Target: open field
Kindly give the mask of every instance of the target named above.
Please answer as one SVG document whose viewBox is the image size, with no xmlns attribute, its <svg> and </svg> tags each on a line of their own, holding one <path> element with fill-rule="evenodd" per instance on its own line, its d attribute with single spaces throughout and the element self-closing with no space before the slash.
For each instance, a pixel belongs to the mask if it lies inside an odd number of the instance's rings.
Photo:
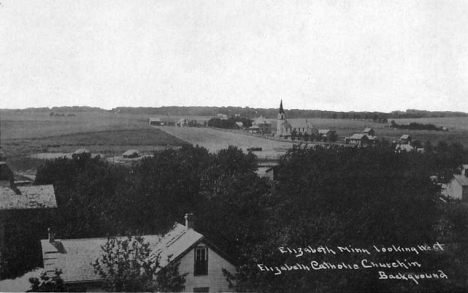
<svg viewBox="0 0 468 293">
<path fill-rule="evenodd" d="M 109 112 L 82 112 L 72 113 L 77 116 L 69 117 L 61 117 L 49 116 L 49 112 L 33 112 L 9 110 L 0 110 L 0 136 L 2 139 L 23 139 L 40 138 L 67 134 L 84 133 L 108 130 L 119 130 L 140 128 L 147 125 L 148 118 L 153 117 L 161 118 L 162 122 L 169 118 L 172 121 L 177 121 L 183 116 L 164 116 L 121 114 Z M 211 117 L 187 116 L 189 120 L 206 121 Z"/>
<path fill-rule="evenodd" d="M 0 145 L 8 155 L 11 166 L 17 170 L 35 169 L 44 160 L 33 158 L 35 154 L 42 153 L 41 157 L 55 157 L 62 153 L 69 154 L 79 148 L 85 148 L 96 154 L 101 154 L 107 157 L 119 156 L 128 149 L 138 149 L 143 155 L 169 147 L 178 147 L 187 142 L 205 147 L 213 152 L 225 148 L 229 145 L 235 145 L 245 150 L 251 147 L 262 147 L 263 151 L 255 153 L 261 158 L 271 158 L 279 156 L 293 145 L 289 142 L 275 141 L 242 134 L 205 128 L 152 127 L 147 124 L 148 117 L 159 117 L 163 121 L 167 120 L 176 121 L 181 117 L 170 116 L 118 114 L 109 112 L 78 112 L 72 117 L 65 116 L 61 117 L 49 116 L 48 112 L 35 112 L 4 110 L 0 110 Z M 463 117 L 457 118 L 444 118 L 394 119 L 398 124 L 407 124 L 411 122 L 428 123 L 449 128 L 449 132 L 437 131 L 424 131 L 394 130 L 385 128 L 385 124 L 374 123 L 368 121 L 337 119 L 307 119 L 309 123 L 320 129 L 336 129 L 340 143 L 345 137 L 355 133 L 359 133 L 366 127 L 374 128 L 377 136 L 392 141 L 397 141 L 402 134 L 409 134 L 421 142 L 430 141 L 434 144 L 444 140 L 448 143 L 459 142 L 468 148 L 468 118 Z M 195 117 L 186 117 L 201 122 L 209 120 L 210 117 Z M 276 130 L 276 119 L 269 119 L 272 123 L 272 130 Z"/>
<path fill-rule="evenodd" d="M 411 119 L 390 119 L 390 121 L 393 120 L 398 124 L 408 124 L 414 122 L 424 124 L 432 124 L 439 127 L 444 126 L 451 130 L 468 130 L 468 117 L 443 117 L 439 118 L 419 118 L 415 119 L 415 118 Z"/>
<path fill-rule="evenodd" d="M 244 134 L 206 128 L 171 127 L 160 127 L 160 129 L 166 132 L 192 144 L 202 146 L 206 148 L 211 152 L 216 152 L 222 149 L 226 148 L 230 145 L 237 146 L 245 151 L 249 148 L 254 147 L 261 147 L 263 151 L 254 153 L 261 158 L 275 158 L 285 153 L 287 149 L 291 148 L 293 144 L 289 142 L 284 142 L 260 138 Z"/>
<path fill-rule="evenodd" d="M 96 112 L 90 113 L 76 113 L 76 117 L 50 117 L 44 113 L 21 113 L 15 116 L 13 111 L 1 111 L 1 146 L 7 155 L 9 164 L 13 169 L 18 171 L 33 170 L 43 163 L 43 158 L 54 158 L 69 154 L 80 148 L 84 148 L 95 154 L 100 154 L 107 157 L 119 156 L 128 149 L 138 149 L 142 155 L 149 154 L 156 150 L 160 150 L 170 147 L 179 147 L 186 143 L 166 133 L 148 126 L 146 116 L 113 114 Z"/>
</svg>

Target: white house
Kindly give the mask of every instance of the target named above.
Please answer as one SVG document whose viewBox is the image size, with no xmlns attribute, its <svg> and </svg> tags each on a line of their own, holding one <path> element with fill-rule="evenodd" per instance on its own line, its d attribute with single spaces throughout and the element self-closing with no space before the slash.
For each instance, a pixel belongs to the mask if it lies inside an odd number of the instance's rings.
<svg viewBox="0 0 468 293">
<path fill-rule="evenodd" d="M 223 268 L 232 273 L 236 272 L 235 267 L 227 258 L 225 254 L 210 242 L 202 235 L 194 230 L 191 215 L 186 215 L 186 226 L 176 223 L 168 233 L 162 236 L 154 235 L 143 236 L 152 251 L 150 258 L 156 259 L 159 255 L 161 267 L 168 265 L 167 259 L 170 255 L 170 263 L 179 262 L 179 274 L 187 273 L 184 292 L 227 292 L 232 291 L 222 272 Z M 106 242 L 108 238 L 97 238 L 57 240 L 54 236 L 50 234 L 49 239 L 41 240 L 44 267 L 48 273 L 53 273 L 56 268 L 62 270 L 62 277 L 67 285 L 82 287 L 92 291 L 101 290 L 101 277 L 94 272 L 92 264 L 103 252 L 101 248 Z"/>
</svg>

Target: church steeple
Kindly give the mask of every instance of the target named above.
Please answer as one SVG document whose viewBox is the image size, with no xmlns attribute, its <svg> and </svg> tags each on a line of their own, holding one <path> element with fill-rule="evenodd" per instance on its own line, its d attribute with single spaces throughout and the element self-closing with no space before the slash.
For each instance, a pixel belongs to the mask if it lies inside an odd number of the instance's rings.
<svg viewBox="0 0 468 293">
<path fill-rule="evenodd" d="M 282 101 L 281 99 L 279 111 L 280 114 L 284 114 L 283 103 L 282 105 Z"/>
</svg>

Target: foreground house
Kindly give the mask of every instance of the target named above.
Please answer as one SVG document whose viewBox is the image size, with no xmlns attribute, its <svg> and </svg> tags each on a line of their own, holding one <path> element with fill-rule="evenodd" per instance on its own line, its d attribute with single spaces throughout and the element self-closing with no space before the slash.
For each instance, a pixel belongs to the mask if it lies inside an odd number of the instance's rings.
<svg viewBox="0 0 468 293">
<path fill-rule="evenodd" d="M 162 268 L 172 262 L 179 262 L 179 274 L 187 273 L 185 285 L 185 292 L 226 292 L 230 290 L 229 285 L 224 276 L 222 270 L 225 269 L 230 272 L 234 273 L 235 269 L 224 253 L 214 246 L 202 235 L 194 230 L 191 215 L 186 215 L 186 226 L 177 223 L 165 236 L 152 235 L 142 236 L 152 250 L 151 259 L 160 256 L 160 264 Z M 63 271 L 62 278 L 68 286 L 85 288 L 90 291 L 101 290 L 102 281 L 99 275 L 95 274 L 92 264 L 103 252 L 101 247 L 107 242 L 107 238 L 75 239 L 57 240 L 51 232 L 49 238 L 41 241 L 44 267 L 47 272 L 52 274 L 57 268 Z M 170 262 L 166 261 L 170 255 Z"/>
</svg>

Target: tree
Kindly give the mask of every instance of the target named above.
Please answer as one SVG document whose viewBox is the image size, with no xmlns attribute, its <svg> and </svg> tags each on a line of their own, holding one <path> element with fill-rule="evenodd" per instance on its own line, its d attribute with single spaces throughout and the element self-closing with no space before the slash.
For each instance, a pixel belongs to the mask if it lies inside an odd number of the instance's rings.
<svg viewBox="0 0 468 293">
<path fill-rule="evenodd" d="M 180 291 L 184 289 L 185 275 L 178 274 L 178 264 L 169 264 L 169 267 L 163 268 L 160 267 L 160 255 L 155 258 L 150 257 L 151 251 L 149 244 L 145 242 L 143 238 L 138 236 L 135 237 L 129 236 L 125 238 L 110 238 L 102 248 L 104 254 L 98 257 L 93 264 L 96 273 L 100 275 L 104 281 L 106 290 L 117 292 L 121 291 L 132 292 L 155 291 Z"/>
<path fill-rule="evenodd" d="M 63 280 L 60 275 L 62 274 L 62 270 L 55 270 L 55 275 L 51 277 L 48 276 L 46 272 L 42 272 L 39 279 L 37 278 L 30 278 L 29 281 L 31 284 L 31 288 L 26 292 L 68 292 L 70 291 L 65 285 Z"/>
</svg>

